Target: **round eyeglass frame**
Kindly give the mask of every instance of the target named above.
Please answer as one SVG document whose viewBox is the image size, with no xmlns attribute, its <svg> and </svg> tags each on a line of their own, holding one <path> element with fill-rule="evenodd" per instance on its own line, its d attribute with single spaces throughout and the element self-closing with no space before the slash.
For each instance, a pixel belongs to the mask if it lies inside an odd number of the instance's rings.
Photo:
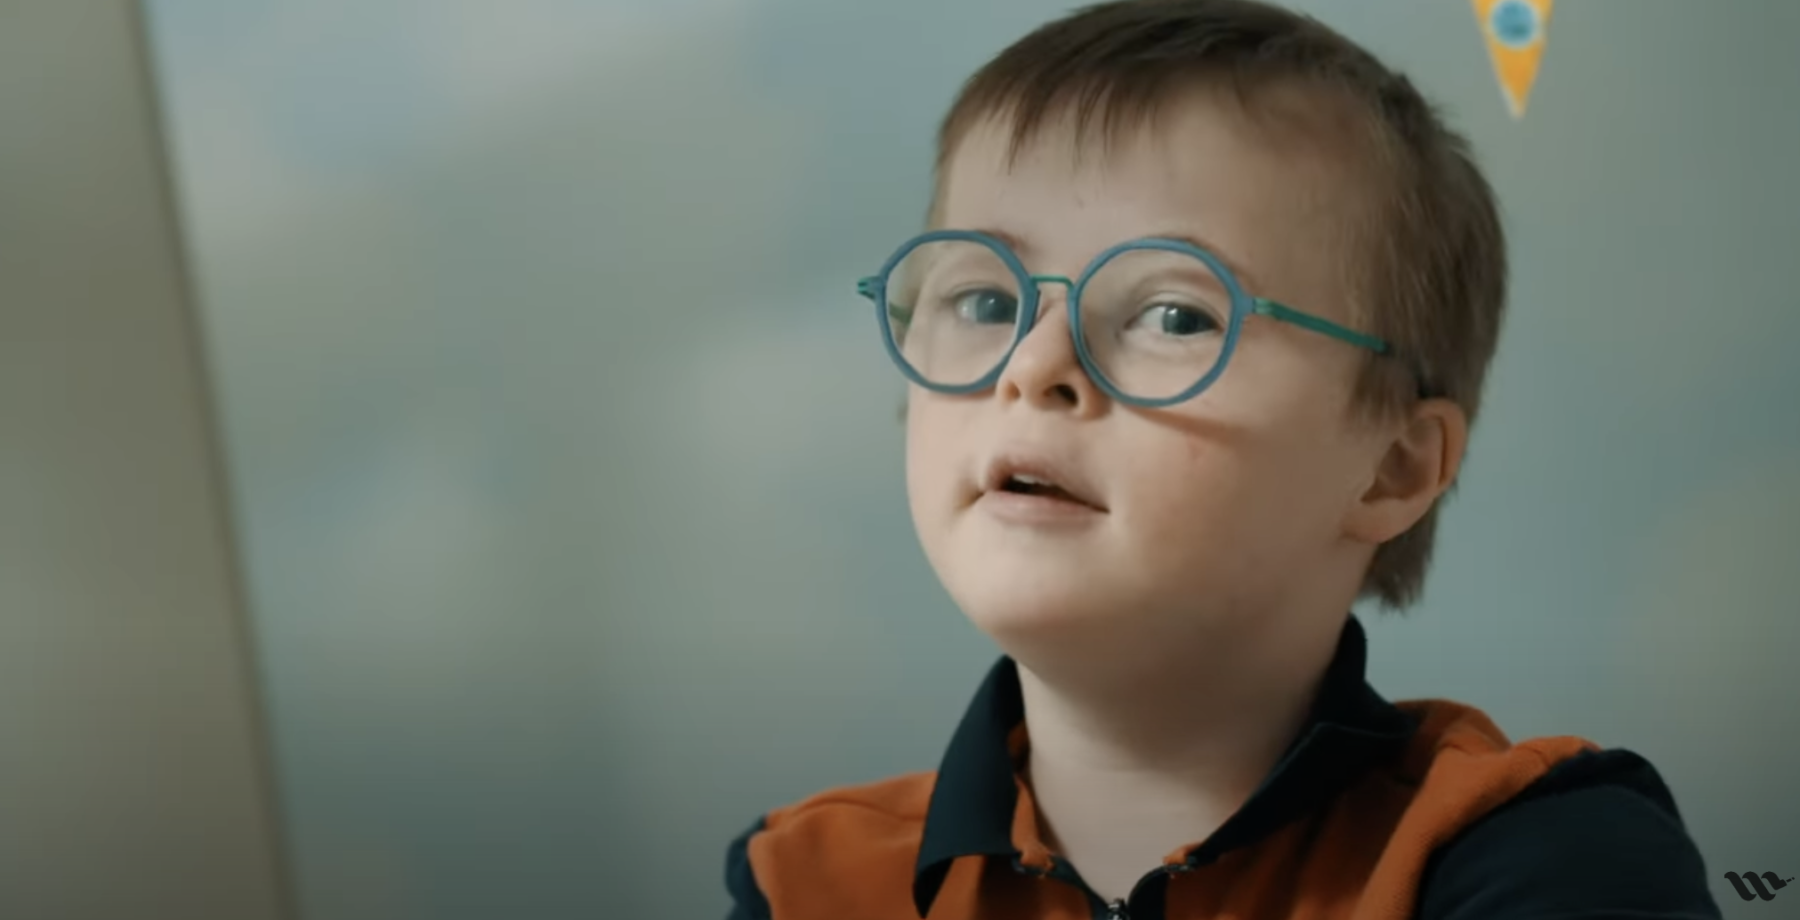
<svg viewBox="0 0 1800 920">
<path fill-rule="evenodd" d="M 1385 341 L 1275 302 L 1249 295 L 1226 265 L 1211 253 L 1182 240 L 1151 237 L 1131 240 L 1112 246 L 1095 257 L 1074 280 L 1062 275 L 1032 275 L 1008 245 L 988 233 L 965 230 L 939 230 L 921 234 L 903 244 L 886 261 L 877 274 L 858 280 L 858 293 L 872 301 L 886 352 L 908 380 L 929 390 L 950 395 L 968 395 L 995 386 L 1013 356 L 1040 319 L 1042 284 L 1061 284 L 1069 290 L 1065 301 L 1075 353 L 1086 374 L 1108 397 L 1121 403 L 1146 408 L 1161 408 L 1189 401 L 1210 387 L 1222 375 L 1234 352 L 1246 317 L 1254 313 L 1299 326 L 1381 354 L 1391 354 L 1392 349 Z M 1213 367 L 1187 388 L 1169 397 L 1141 397 L 1125 392 L 1107 376 L 1089 350 L 1082 329 L 1080 299 L 1088 283 L 1099 270 L 1124 253 L 1141 250 L 1173 252 L 1198 259 L 1216 276 L 1227 291 L 1231 307 L 1220 355 Z M 1021 300 L 1012 340 L 991 369 L 974 381 L 964 384 L 943 384 L 926 379 L 905 359 L 890 322 L 887 286 L 892 273 L 907 256 L 925 244 L 958 240 L 982 245 L 999 257 L 1018 283 Z"/>
</svg>

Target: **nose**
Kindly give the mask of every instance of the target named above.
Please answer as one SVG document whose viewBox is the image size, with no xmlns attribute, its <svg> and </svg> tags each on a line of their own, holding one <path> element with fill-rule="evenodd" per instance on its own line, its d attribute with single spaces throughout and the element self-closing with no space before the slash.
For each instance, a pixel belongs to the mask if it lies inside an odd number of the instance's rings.
<svg viewBox="0 0 1800 920">
<path fill-rule="evenodd" d="M 1032 327 L 1010 357 L 996 385 L 996 395 L 1005 403 L 1023 403 L 1037 408 L 1078 412 L 1091 411 L 1100 405 L 1104 396 L 1087 375 L 1075 351 L 1066 302 L 1073 285 L 1064 279 L 1037 279 L 1041 293 L 1038 299 L 1038 314 Z"/>
</svg>

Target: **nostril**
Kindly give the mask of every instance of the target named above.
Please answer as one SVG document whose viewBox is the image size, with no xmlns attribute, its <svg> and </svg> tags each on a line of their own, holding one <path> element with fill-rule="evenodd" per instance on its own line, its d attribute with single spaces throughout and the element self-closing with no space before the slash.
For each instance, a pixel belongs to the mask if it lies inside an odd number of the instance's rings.
<svg viewBox="0 0 1800 920">
<path fill-rule="evenodd" d="M 1059 399 L 1070 404 L 1076 404 L 1081 400 L 1074 385 L 1064 383 L 1053 385 L 1050 392 Z"/>
</svg>

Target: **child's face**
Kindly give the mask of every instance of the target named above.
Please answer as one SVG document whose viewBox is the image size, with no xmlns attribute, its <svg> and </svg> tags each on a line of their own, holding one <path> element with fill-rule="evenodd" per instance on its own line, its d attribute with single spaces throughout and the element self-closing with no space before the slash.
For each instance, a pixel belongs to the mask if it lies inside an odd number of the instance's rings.
<svg viewBox="0 0 1800 920">
<path fill-rule="evenodd" d="M 1196 399 L 1164 409 L 1138 409 L 1109 401 L 1085 375 L 1072 347 L 1063 286 L 1045 285 L 1041 318 L 992 390 L 963 397 L 912 389 L 908 412 L 908 483 L 912 510 L 924 549 L 948 590 L 975 623 L 1006 646 L 1048 638 L 1103 644 L 1127 633 L 1153 642 L 1222 625 L 1221 617 L 1350 601 L 1374 547 L 1347 536 L 1346 521 L 1373 478 L 1391 436 L 1354 420 L 1349 397 L 1360 359 L 1355 348 L 1286 324 L 1252 316 L 1223 376 Z M 1068 129 L 1049 129 L 1007 169 L 1005 126 L 988 125 L 966 136 L 947 163 L 938 213 L 941 228 L 989 230 L 1019 242 L 1018 254 L 1031 273 L 1076 277 L 1103 249 L 1147 235 L 1193 237 L 1232 266 L 1246 291 L 1349 325 L 1341 232 L 1351 176 L 1327 154 L 1274 148 L 1229 104 L 1203 96 L 1104 156 L 1090 149 L 1077 163 Z M 1087 498 L 1093 508 L 1005 493 L 989 477 L 1011 463 Z"/>
</svg>

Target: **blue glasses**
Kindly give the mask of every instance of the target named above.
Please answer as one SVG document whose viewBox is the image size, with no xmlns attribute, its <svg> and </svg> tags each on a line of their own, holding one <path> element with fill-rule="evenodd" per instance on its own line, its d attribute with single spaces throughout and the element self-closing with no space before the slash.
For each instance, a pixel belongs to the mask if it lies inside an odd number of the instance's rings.
<svg viewBox="0 0 1800 920">
<path fill-rule="evenodd" d="M 1038 321 L 1041 286 L 1054 283 L 1066 287 L 1070 326 L 1078 359 L 1093 383 L 1114 400 L 1141 407 L 1165 407 L 1194 398 L 1221 376 L 1236 346 L 1245 319 L 1253 313 L 1289 323 L 1380 354 L 1392 354 L 1387 342 L 1265 299 L 1249 296 L 1218 257 L 1185 241 L 1154 238 L 1129 241 L 1102 252 L 1077 278 L 1030 274 L 1009 247 L 991 235 L 973 231 L 945 230 L 922 234 L 900 247 L 875 275 L 858 281 L 858 292 L 874 303 L 886 350 L 907 379 L 927 389 L 946 394 L 975 394 L 995 385 L 1010 357 Z"/>
</svg>

